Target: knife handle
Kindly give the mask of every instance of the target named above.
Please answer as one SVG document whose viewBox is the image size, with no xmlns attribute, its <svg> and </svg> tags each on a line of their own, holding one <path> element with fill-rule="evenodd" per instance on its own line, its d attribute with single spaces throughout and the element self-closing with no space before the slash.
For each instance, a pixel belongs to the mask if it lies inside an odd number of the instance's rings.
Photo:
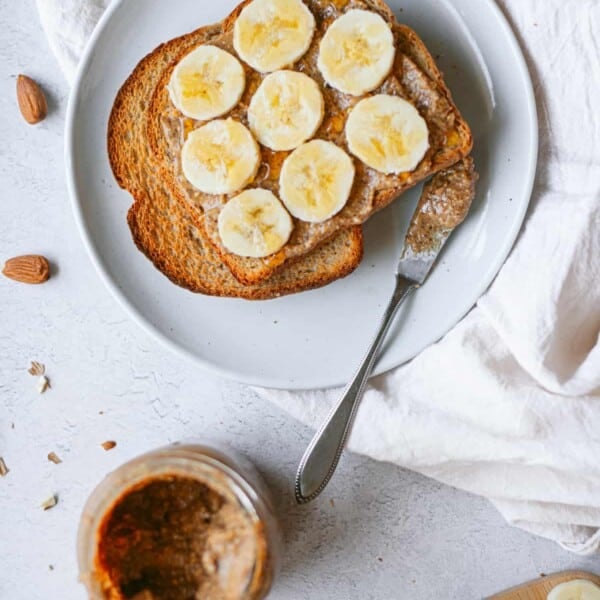
<svg viewBox="0 0 600 600">
<path fill-rule="evenodd" d="M 299 504 L 310 502 L 320 494 L 329 482 L 337 467 L 355 415 L 382 344 L 399 308 L 408 295 L 419 285 L 415 282 L 397 273 L 395 288 L 391 299 L 386 309 L 375 337 L 367 353 L 353 378 L 344 390 L 340 399 L 330 412 L 326 419 L 313 438 L 302 458 L 297 473 L 295 483 L 295 496 Z"/>
</svg>

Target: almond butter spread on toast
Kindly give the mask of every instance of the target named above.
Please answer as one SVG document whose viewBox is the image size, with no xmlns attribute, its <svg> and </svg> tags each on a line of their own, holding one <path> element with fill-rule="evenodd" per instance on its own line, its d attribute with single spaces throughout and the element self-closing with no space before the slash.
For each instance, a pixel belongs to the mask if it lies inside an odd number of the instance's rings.
<svg viewBox="0 0 600 600">
<path fill-rule="evenodd" d="M 238 279 L 247 284 L 264 279 L 290 259 L 302 256 L 339 230 L 362 223 L 404 191 L 431 175 L 463 158 L 470 151 L 472 142 L 469 130 L 437 73 L 425 71 L 426 51 L 414 33 L 404 26 L 398 25 L 385 5 L 371 0 L 349 0 L 333 3 L 320 0 L 305 0 L 315 18 L 317 26 L 310 49 L 294 66 L 294 70 L 307 74 L 320 83 L 325 101 L 325 117 L 314 138 L 330 141 L 346 150 L 347 144 L 344 128 L 349 113 L 361 97 L 352 97 L 322 83 L 317 67 L 319 44 L 328 27 L 341 15 L 352 9 L 379 11 L 391 25 L 397 51 L 393 69 L 376 92 L 404 98 L 419 110 L 429 127 L 430 149 L 416 169 L 410 173 L 386 174 L 376 171 L 360 161 L 355 159 L 356 175 L 351 195 L 346 205 L 338 214 L 322 223 L 311 223 L 295 219 L 293 232 L 287 244 L 277 253 L 262 259 L 233 256 L 223 247 L 217 231 L 217 220 L 222 207 L 228 200 L 227 196 L 202 193 L 188 182 L 182 171 L 180 158 L 181 150 L 189 133 L 204 124 L 183 116 L 169 100 L 166 88 L 170 70 L 165 75 L 153 99 L 152 118 L 158 120 L 158 127 L 151 128 L 160 133 L 158 142 L 167 178 L 171 180 L 174 194 L 191 209 L 192 217 Z M 262 165 L 251 187 L 259 186 L 280 196 L 279 179 L 282 164 L 289 153 L 261 147 Z M 240 102 L 227 116 L 247 125 L 248 106 L 264 76 L 245 65 L 247 86 Z M 231 26 L 224 28 L 222 35 L 212 39 L 211 44 L 235 55 Z"/>
</svg>

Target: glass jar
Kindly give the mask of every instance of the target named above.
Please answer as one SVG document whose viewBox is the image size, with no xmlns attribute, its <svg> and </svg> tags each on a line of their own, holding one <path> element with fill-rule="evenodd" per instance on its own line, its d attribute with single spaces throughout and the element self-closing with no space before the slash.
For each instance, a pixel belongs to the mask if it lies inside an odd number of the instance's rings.
<svg viewBox="0 0 600 600">
<path fill-rule="evenodd" d="M 282 541 L 270 494 L 259 474 L 248 460 L 228 450 L 211 445 L 193 443 L 169 446 L 147 453 L 123 465 L 106 477 L 93 492 L 85 505 L 80 522 L 77 545 L 80 579 L 85 584 L 91 600 L 149 599 L 160 596 L 160 589 L 170 589 L 172 598 L 177 585 L 182 585 L 182 596 L 188 597 L 192 586 L 192 595 L 212 600 L 259 600 L 265 597 L 279 568 L 282 550 Z"/>
</svg>

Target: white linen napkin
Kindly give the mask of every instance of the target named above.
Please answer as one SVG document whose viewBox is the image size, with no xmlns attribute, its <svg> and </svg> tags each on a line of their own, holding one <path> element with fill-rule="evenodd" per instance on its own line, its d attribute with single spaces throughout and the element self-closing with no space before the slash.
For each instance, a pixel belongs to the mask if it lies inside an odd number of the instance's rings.
<svg viewBox="0 0 600 600">
<path fill-rule="evenodd" d="M 493 285 L 469 315 L 440 341 L 408 364 L 372 380 L 359 411 L 349 443 L 349 449 L 414 470 L 448 484 L 489 498 L 511 524 L 558 542 L 567 549 L 580 554 L 600 552 L 600 120 L 597 97 L 600 74 L 600 4 L 594 0 L 499 0 L 521 39 L 529 60 L 537 96 L 541 131 L 540 163 L 529 215 L 514 250 Z M 70 81 L 85 40 L 108 0 L 37 0 L 40 14 L 51 45 Z M 306 392 L 256 391 L 314 428 L 319 425 L 339 395 L 339 389 Z"/>
<path fill-rule="evenodd" d="M 39 14 L 51 48 L 57 58 L 62 69 L 69 83 L 73 83 L 78 63 L 87 42 L 96 24 L 111 0 L 36 0 Z"/>
</svg>

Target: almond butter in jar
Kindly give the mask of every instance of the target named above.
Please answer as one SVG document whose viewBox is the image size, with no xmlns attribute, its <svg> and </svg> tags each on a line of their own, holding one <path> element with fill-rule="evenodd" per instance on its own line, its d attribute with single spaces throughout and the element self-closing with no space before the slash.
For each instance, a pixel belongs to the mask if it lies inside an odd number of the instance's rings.
<svg viewBox="0 0 600 600">
<path fill-rule="evenodd" d="M 268 490 L 253 466 L 244 458 L 209 445 L 189 444 L 168 447 L 151 452 L 123 465 L 104 479 L 91 495 L 83 511 L 78 532 L 78 555 L 80 578 L 86 587 L 91 600 L 243 600 L 260 600 L 266 596 L 277 571 L 282 549 L 281 538 Z"/>
</svg>

